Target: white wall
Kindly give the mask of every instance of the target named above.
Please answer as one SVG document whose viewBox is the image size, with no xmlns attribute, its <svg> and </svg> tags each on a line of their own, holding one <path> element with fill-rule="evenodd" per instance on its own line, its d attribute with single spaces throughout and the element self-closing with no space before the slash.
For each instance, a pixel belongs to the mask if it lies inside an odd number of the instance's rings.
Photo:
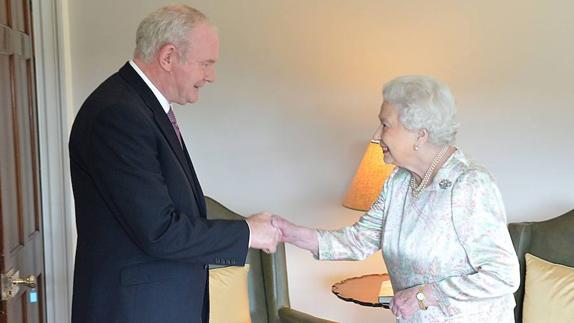
<svg viewBox="0 0 574 323">
<path fill-rule="evenodd" d="M 331 228 L 353 223 L 361 214 L 340 206 L 346 188 L 376 126 L 383 83 L 399 75 L 411 73 L 432 74 L 449 84 L 457 98 L 462 126 L 458 138 L 458 146 L 489 168 L 497 178 L 505 199 L 509 221 L 538 220 L 556 216 L 574 207 L 573 173 L 574 151 L 570 127 L 574 125 L 572 106 L 574 99 L 574 44 L 571 39 L 574 33 L 573 2 L 568 0 L 446 1 L 400 1 L 364 0 L 360 1 L 246 0 L 241 1 L 197 0 L 191 4 L 205 12 L 219 27 L 222 43 L 217 82 L 203 89 L 198 104 L 175 109 L 205 191 L 235 211 L 247 214 L 267 209 L 304 225 Z M 151 0 L 74 0 L 69 2 L 73 96 L 76 107 L 106 77 L 132 56 L 135 28 L 141 18 L 167 1 Z M 292 306 L 312 314 L 344 322 L 390 322 L 395 319 L 388 311 L 363 307 L 338 300 L 330 291 L 331 284 L 349 276 L 384 271 L 384 266 L 378 253 L 364 262 L 316 262 L 305 252 L 288 247 L 289 277 Z"/>
</svg>

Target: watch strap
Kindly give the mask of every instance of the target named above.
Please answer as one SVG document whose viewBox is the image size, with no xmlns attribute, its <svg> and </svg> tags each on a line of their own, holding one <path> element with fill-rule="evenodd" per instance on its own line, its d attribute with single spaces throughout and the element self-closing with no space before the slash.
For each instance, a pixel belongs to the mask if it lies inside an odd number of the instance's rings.
<svg viewBox="0 0 574 323">
<path fill-rule="evenodd" d="M 418 302 L 419 308 L 422 310 L 427 310 L 428 308 L 424 302 L 425 296 L 423 299 L 419 299 L 419 297 L 416 297 Z M 421 285 L 418 290 L 417 294 L 415 295 L 423 294 L 421 295 L 426 296 L 424 293 L 424 285 Z"/>
</svg>

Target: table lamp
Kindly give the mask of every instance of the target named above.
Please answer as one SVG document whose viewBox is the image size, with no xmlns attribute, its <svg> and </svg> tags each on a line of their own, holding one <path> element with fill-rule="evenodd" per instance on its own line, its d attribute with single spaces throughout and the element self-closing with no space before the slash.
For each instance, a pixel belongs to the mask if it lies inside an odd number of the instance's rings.
<svg viewBox="0 0 574 323">
<path fill-rule="evenodd" d="M 382 150 L 377 140 L 371 140 L 355 174 L 343 202 L 343 206 L 352 209 L 360 211 L 368 211 L 378 196 L 386 179 L 391 173 L 395 166 L 384 163 Z"/>
</svg>

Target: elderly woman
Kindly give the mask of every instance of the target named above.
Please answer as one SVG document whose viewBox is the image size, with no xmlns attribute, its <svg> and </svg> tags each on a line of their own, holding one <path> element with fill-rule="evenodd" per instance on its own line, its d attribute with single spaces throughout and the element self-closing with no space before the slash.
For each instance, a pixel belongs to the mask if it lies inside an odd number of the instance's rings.
<svg viewBox="0 0 574 323">
<path fill-rule="evenodd" d="M 376 132 L 386 162 L 397 166 L 385 184 L 380 195 L 369 211 L 354 225 L 335 231 L 315 230 L 295 225 L 279 217 L 274 217 L 273 224 L 282 231 L 283 240 L 310 251 L 320 260 L 361 260 L 381 249 L 391 280 L 395 295 L 389 306 L 400 322 L 514 322 L 513 311 L 515 304 L 513 293 L 519 285 L 519 265 L 506 225 L 506 215 L 500 192 L 492 176 L 488 171 L 472 162 L 454 144 L 457 127 L 453 95 L 445 85 L 428 76 L 403 76 L 386 83 L 383 92 L 384 99 L 379 115 L 381 125 Z"/>
</svg>

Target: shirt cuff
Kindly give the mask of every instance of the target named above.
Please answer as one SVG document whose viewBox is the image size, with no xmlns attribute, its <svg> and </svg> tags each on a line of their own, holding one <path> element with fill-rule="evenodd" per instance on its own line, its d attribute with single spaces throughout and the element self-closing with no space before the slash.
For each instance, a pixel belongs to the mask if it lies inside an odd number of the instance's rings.
<svg viewBox="0 0 574 323">
<path fill-rule="evenodd" d="M 248 248 L 251 248 L 251 228 L 248 221 L 245 221 L 248 227 L 249 231 L 249 237 L 248 244 Z"/>
</svg>

